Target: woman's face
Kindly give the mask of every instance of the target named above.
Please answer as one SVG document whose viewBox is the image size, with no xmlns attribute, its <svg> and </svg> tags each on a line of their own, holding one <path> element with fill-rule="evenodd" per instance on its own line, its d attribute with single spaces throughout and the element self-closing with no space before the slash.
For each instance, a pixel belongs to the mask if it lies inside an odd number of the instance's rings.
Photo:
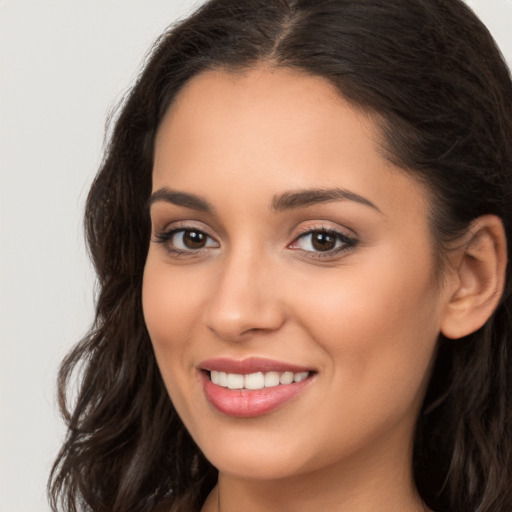
<svg viewBox="0 0 512 512">
<path fill-rule="evenodd" d="M 425 389 L 447 298 L 437 284 L 428 219 L 428 200 L 424 187 L 385 160 L 378 146 L 379 134 L 371 117 L 351 107 L 325 80 L 288 71 L 260 67 L 243 74 L 209 71 L 190 80 L 163 120 L 156 139 L 151 207 L 152 237 L 144 273 L 143 302 L 145 319 L 165 385 L 182 420 L 209 460 L 222 472 L 242 477 L 277 478 L 326 469 L 400 471 L 409 461 L 414 425 Z"/>
</svg>

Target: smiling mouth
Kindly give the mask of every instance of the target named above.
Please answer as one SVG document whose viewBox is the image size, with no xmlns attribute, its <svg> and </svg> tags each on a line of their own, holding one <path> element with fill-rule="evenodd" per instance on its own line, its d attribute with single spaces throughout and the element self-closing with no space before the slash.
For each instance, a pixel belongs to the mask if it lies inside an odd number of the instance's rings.
<svg viewBox="0 0 512 512">
<path fill-rule="evenodd" d="M 205 397 L 215 409 L 226 416 L 242 418 L 251 418 L 267 414 L 279 409 L 296 397 L 303 394 L 313 381 L 317 372 L 311 369 L 286 362 L 272 360 L 264 358 L 252 357 L 242 360 L 237 360 L 230 358 L 216 358 L 207 360 L 200 363 L 199 368 Z"/>
<path fill-rule="evenodd" d="M 288 385 L 294 383 L 298 383 L 308 378 L 313 373 L 309 371 L 297 372 L 288 371 L 282 372 L 271 371 L 267 372 L 258 372 L 247 374 L 228 373 L 226 372 L 212 370 L 207 372 L 212 383 L 223 388 L 234 390 L 260 390 L 266 388 L 273 388 L 284 385 Z"/>
</svg>

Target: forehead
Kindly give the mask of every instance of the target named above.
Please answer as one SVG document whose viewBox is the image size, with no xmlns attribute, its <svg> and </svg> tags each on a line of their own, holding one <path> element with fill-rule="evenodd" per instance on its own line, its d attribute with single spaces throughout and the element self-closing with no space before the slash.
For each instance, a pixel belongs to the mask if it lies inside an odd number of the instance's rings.
<svg viewBox="0 0 512 512">
<path fill-rule="evenodd" d="M 253 156 L 254 166 L 273 150 L 273 157 L 281 156 L 277 151 L 279 145 L 286 150 L 288 158 L 312 151 L 314 144 L 318 151 L 324 154 L 335 138 L 341 154 L 344 145 L 354 143 L 356 139 L 365 143 L 368 138 L 375 139 L 377 134 L 371 119 L 355 109 L 348 108 L 331 83 L 321 77 L 305 75 L 292 70 L 263 67 L 259 67 L 242 73 L 213 70 L 204 72 L 191 79 L 178 94 L 164 117 L 157 134 L 155 172 L 160 170 L 159 164 L 163 158 L 173 161 L 190 161 L 206 152 L 212 166 L 219 160 L 226 162 L 228 157 L 238 157 L 241 162 Z M 333 115 L 337 109 L 342 109 L 341 115 Z"/>
<path fill-rule="evenodd" d="M 240 196 L 244 189 L 259 195 L 274 193 L 282 189 L 342 187 L 366 196 L 375 203 L 403 202 L 403 195 L 413 191 L 426 200 L 426 191 L 405 173 L 391 164 L 383 155 L 380 143 L 381 135 L 374 117 L 348 103 L 330 82 L 320 77 L 303 74 L 293 70 L 260 67 L 241 73 L 213 70 L 204 72 L 190 80 L 178 95 L 164 118 L 157 135 L 153 179 L 153 190 L 163 187 L 181 188 L 207 195 L 213 191 L 232 194 L 235 189 Z"/>
<path fill-rule="evenodd" d="M 277 95 L 282 103 L 282 111 L 286 110 L 289 105 L 285 100 L 289 98 L 293 104 L 295 99 L 304 102 L 303 108 L 308 109 L 309 104 L 322 104 L 326 102 L 342 102 L 343 99 L 334 84 L 322 77 L 291 68 L 277 67 L 265 64 L 261 64 L 254 67 L 237 70 L 225 68 L 219 68 L 203 71 L 189 80 L 177 94 L 171 106 L 170 111 L 177 110 L 183 102 L 192 97 L 197 101 L 201 97 L 206 104 L 213 104 L 224 95 L 229 95 L 233 106 L 246 106 L 251 103 L 262 105 L 267 99 L 270 104 Z"/>
</svg>

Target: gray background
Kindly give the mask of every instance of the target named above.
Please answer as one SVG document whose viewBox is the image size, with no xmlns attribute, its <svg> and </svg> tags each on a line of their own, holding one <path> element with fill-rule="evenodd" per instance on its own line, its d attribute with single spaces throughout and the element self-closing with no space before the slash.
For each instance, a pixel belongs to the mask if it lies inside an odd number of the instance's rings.
<svg viewBox="0 0 512 512">
<path fill-rule="evenodd" d="M 36 512 L 49 510 L 45 500 L 46 478 L 63 433 L 55 402 L 55 376 L 59 361 L 70 347 L 85 331 L 92 320 L 94 277 L 84 248 L 81 219 L 85 196 L 100 159 L 106 115 L 132 81 L 151 42 L 172 21 L 189 13 L 200 0 L 0 0 L 0 340 L 0 512 Z M 468 0 L 492 31 L 508 59 L 512 64 L 512 0 Z"/>
</svg>

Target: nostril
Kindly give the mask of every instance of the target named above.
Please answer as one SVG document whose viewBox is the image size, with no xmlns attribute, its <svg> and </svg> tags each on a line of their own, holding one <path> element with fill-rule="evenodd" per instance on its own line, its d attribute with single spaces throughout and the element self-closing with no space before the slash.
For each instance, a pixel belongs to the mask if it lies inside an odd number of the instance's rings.
<svg viewBox="0 0 512 512">
<path fill-rule="evenodd" d="M 284 324 L 284 316 L 277 307 L 274 311 L 270 312 L 260 311 L 256 309 L 253 311 L 246 310 L 235 313 L 217 312 L 210 311 L 209 317 L 207 321 L 207 326 L 210 331 L 220 338 L 229 341 L 243 341 L 255 336 L 263 336 L 276 331 Z"/>
<path fill-rule="evenodd" d="M 277 330 L 282 325 L 284 317 L 276 281 L 268 278 L 261 279 L 261 260 L 255 263 L 253 255 L 248 255 L 238 253 L 232 256 L 221 274 L 204 312 L 205 324 L 219 338 L 230 341 L 242 341 L 253 335 L 257 335 Z"/>
</svg>

